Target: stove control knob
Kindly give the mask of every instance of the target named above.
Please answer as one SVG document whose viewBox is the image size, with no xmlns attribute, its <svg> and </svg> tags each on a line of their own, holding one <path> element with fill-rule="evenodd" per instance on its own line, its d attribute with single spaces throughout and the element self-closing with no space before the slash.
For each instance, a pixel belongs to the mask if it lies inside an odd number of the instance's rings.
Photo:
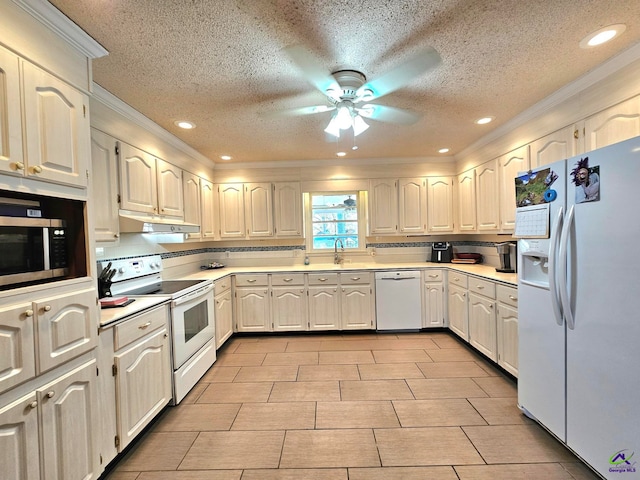
<svg viewBox="0 0 640 480">
<path fill-rule="evenodd" d="M 125 272 L 125 268 L 124 267 L 120 267 L 118 270 L 119 273 L 122 274 Z"/>
</svg>

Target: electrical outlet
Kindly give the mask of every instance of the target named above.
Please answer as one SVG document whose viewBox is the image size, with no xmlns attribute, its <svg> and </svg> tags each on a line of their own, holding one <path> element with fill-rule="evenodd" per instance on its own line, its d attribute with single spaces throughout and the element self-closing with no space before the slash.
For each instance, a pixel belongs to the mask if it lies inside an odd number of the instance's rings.
<svg viewBox="0 0 640 480">
<path fill-rule="evenodd" d="M 230 251 L 225 251 L 225 258 L 230 258 Z"/>
</svg>

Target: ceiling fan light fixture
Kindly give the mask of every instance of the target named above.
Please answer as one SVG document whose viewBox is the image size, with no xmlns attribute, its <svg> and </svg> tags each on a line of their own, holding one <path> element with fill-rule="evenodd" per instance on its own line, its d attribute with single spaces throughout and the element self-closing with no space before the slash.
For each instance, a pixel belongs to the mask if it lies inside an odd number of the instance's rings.
<svg viewBox="0 0 640 480">
<path fill-rule="evenodd" d="M 353 118 L 353 128 L 354 136 L 358 136 L 369 128 L 369 126 L 363 119 L 360 115 L 356 114 Z"/>
<path fill-rule="evenodd" d="M 334 114 L 331 119 L 324 131 L 328 134 L 338 138 L 340 137 L 340 127 L 337 120 L 337 114 Z"/>
<path fill-rule="evenodd" d="M 353 124 L 351 112 L 349 108 L 350 107 L 342 106 L 338 108 L 337 113 L 335 117 L 338 127 L 342 130 L 346 130 L 352 126 Z"/>
</svg>

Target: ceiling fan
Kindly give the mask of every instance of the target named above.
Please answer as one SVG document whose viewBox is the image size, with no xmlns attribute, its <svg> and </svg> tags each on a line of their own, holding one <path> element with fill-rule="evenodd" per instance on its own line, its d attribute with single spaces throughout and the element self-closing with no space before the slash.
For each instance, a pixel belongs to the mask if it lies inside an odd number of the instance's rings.
<svg viewBox="0 0 640 480">
<path fill-rule="evenodd" d="M 321 68 L 316 60 L 301 46 L 295 45 L 284 49 L 293 62 L 297 65 L 307 80 L 326 96 L 327 104 L 292 109 L 279 113 L 286 115 L 306 115 L 334 111 L 325 132 L 335 137 L 340 137 L 340 131 L 352 128 L 354 137 L 365 131 L 369 126 L 364 119 L 403 124 L 413 124 L 420 118 L 419 114 L 411 111 L 370 102 L 401 88 L 442 62 L 437 50 L 430 48 L 424 49 L 405 62 L 379 77 L 369 81 L 363 73 L 355 70 L 341 70 L 330 73 Z"/>
</svg>

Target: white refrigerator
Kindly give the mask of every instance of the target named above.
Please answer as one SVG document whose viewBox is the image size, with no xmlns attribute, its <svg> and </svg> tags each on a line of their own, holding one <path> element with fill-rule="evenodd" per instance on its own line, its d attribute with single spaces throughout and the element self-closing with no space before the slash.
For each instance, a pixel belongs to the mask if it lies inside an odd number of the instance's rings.
<svg viewBox="0 0 640 480">
<path fill-rule="evenodd" d="M 574 158 L 541 167 L 516 179 L 517 212 L 515 233 L 518 238 L 519 356 L 518 402 L 521 409 L 544 426 L 602 476 L 607 479 L 640 479 L 640 331 L 640 249 L 635 250 L 640 243 L 640 136 Z"/>
</svg>

